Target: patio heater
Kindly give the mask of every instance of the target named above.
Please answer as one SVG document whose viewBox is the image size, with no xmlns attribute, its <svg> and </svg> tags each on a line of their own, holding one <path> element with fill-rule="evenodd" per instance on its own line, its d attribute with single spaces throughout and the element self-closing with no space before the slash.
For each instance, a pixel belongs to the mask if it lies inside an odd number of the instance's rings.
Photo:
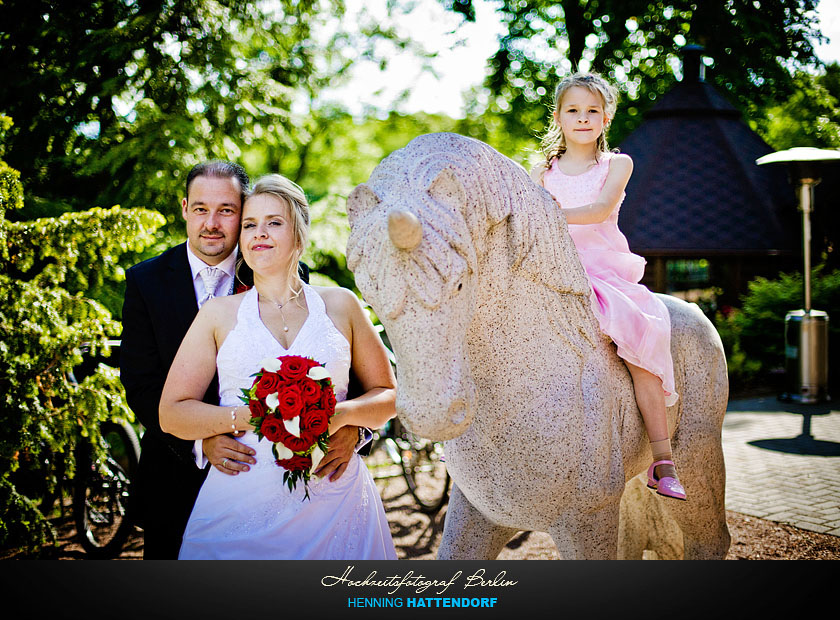
<svg viewBox="0 0 840 620">
<path fill-rule="evenodd" d="M 828 377 L 828 316 L 826 312 L 813 309 L 811 302 L 811 226 L 810 217 L 814 204 L 814 187 L 821 181 L 821 175 L 829 161 L 840 161 L 840 151 L 803 147 L 796 147 L 790 149 L 769 154 L 756 160 L 758 165 L 783 163 L 787 165 L 791 182 L 797 186 L 799 209 L 802 213 L 804 308 L 788 312 L 785 319 L 785 357 L 788 388 L 783 398 L 806 404 L 817 403 L 828 399 L 827 389 Z"/>
</svg>

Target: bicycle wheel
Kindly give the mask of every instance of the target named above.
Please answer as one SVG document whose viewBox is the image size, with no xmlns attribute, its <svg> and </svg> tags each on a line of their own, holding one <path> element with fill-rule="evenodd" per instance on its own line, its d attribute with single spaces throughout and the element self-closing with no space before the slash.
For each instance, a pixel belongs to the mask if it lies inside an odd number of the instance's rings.
<svg viewBox="0 0 840 620">
<path fill-rule="evenodd" d="M 383 427 L 374 432 L 370 450 L 364 458 L 366 466 L 375 480 L 385 480 L 403 475 L 400 450 L 394 440 L 392 429 L 392 421 L 388 421 Z"/>
<path fill-rule="evenodd" d="M 440 510 L 448 499 L 450 478 L 443 459 L 443 448 L 441 443 L 428 440 L 409 437 L 399 437 L 397 442 L 401 450 L 403 474 L 410 492 L 420 507 L 420 511 L 426 514 L 433 514 Z"/>
<path fill-rule="evenodd" d="M 134 528 L 134 524 L 128 509 L 131 483 L 139 461 L 139 441 L 133 428 L 129 424 L 103 423 L 100 428 L 107 447 L 107 457 L 105 462 L 94 462 L 92 448 L 88 445 L 81 446 L 77 458 L 77 472 L 73 505 L 74 518 L 81 545 L 89 555 L 99 558 L 109 558 L 117 556 Z"/>
</svg>

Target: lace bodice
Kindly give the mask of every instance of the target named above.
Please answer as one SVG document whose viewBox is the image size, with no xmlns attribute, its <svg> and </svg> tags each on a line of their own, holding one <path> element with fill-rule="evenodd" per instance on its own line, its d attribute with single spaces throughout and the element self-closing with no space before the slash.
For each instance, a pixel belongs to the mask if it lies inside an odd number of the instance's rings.
<svg viewBox="0 0 840 620">
<path fill-rule="evenodd" d="M 597 163 L 581 174 L 573 175 L 568 175 L 559 170 L 557 158 L 553 160 L 544 177 L 545 187 L 558 201 L 564 209 L 578 207 L 591 203 L 597 199 L 603 187 L 610 169 L 610 164 L 613 153 L 603 153 Z M 617 222 L 619 210 L 625 196 L 622 192 L 622 196 L 606 221 Z"/>
<path fill-rule="evenodd" d="M 544 186 L 560 204 L 563 209 L 579 207 L 594 202 L 598 197 L 609 173 L 612 153 L 603 153 L 598 163 L 579 175 L 568 175 L 560 171 L 555 158 L 543 178 Z M 594 224 L 569 224 L 568 229 L 579 252 L 590 250 L 600 250 L 617 251 L 626 254 L 630 253 L 628 242 L 618 227 L 619 211 L 624 198 L 623 194 L 616 205 L 604 221 Z M 585 259 L 583 267 L 587 267 Z"/>
<path fill-rule="evenodd" d="M 259 312 L 257 289 L 253 288 L 246 293 L 238 310 L 236 324 L 219 349 L 217 356 L 220 404 L 224 406 L 242 405 L 241 390 L 250 388 L 253 382 L 253 374 L 259 371 L 261 361 L 266 358 L 284 355 L 299 355 L 313 358 L 327 368 L 332 378 L 337 402 L 346 399 L 351 359 L 350 344 L 328 316 L 323 299 L 311 286 L 304 284 L 304 292 L 309 314 L 295 339 L 287 350 L 277 341 L 262 321 Z"/>
</svg>

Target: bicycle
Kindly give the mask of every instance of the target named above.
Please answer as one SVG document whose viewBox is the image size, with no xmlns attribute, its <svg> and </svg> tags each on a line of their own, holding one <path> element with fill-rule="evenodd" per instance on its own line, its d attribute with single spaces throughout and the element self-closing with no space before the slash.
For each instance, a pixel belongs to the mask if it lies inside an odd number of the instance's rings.
<svg viewBox="0 0 840 620">
<path fill-rule="evenodd" d="M 87 441 L 80 442 L 75 453 L 76 463 L 76 474 L 73 484 L 72 508 L 78 539 L 85 552 L 92 557 L 104 559 L 116 557 L 121 551 L 127 539 L 134 530 L 134 522 L 130 504 L 131 486 L 139 464 L 140 446 L 138 434 L 130 424 L 119 421 L 101 422 L 100 430 L 106 449 L 104 459 L 97 459 L 94 447 Z M 86 358 L 84 363 L 74 370 L 74 380 L 83 379 L 105 358 Z M 108 341 L 112 354 L 120 347 L 120 340 Z"/>
<path fill-rule="evenodd" d="M 405 479 L 408 489 L 424 514 L 435 514 L 448 502 L 450 477 L 445 465 L 443 447 L 441 443 L 418 437 L 406 430 L 397 418 L 389 421 L 385 426 L 374 433 L 370 453 L 366 459 L 370 464 L 371 473 L 374 479 L 383 479 L 400 476 Z"/>
<path fill-rule="evenodd" d="M 75 462 L 75 474 L 72 479 L 68 477 L 69 458 L 65 452 L 51 450 L 45 443 L 36 457 L 31 451 L 25 451 L 18 456 L 21 465 L 12 477 L 14 486 L 34 504 L 46 518 L 52 514 L 57 502 L 63 519 L 65 507 L 65 497 L 70 496 L 71 516 L 76 528 L 78 542 L 89 556 L 104 559 L 116 557 L 135 527 L 129 504 L 131 482 L 137 470 L 140 448 L 137 432 L 129 423 L 118 420 L 100 422 L 99 429 L 106 450 L 97 450 L 88 438 L 78 436 L 73 454 Z M 88 355 L 68 375 L 70 382 L 77 384 L 94 371 L 99 363 L 107 361 L 105 357 L 94 358 Z M 120 346 L 120 340 L 107 341 L 112 353 Z M 83 354 L 89 353 L 89 346 L 81 345 Z"/>
<path fill-rule="evenodd" d="M 134 530 L 134 523 L 130 508 L 131 481 L 136 473 L 140 450 L 138 438 L 133 428 L 128 423 L 104 422 L 100 427 L 107 449 L 105 461 L 96 460 L 91 446 L 85 443 L 78 448 L 76 459 L 77 468 L 72 507 L 79 543 L 90 556 L 98 558 L 111 558 L 119 555 L 127 539 Z"/>
</svg>

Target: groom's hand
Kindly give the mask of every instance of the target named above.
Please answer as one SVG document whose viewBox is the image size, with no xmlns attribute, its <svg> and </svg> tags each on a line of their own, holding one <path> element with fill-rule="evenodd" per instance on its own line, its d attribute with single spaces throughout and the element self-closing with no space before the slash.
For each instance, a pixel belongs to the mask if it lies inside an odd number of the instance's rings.
<svg viewBox="0 0 840 620">
<path fill-rule="evenodd" d="M 231 435 L 224 434 L 204 439 L 202 443 L 202 450 L 210 463 L 220 471 L 228 475 L 237 475 L 241 472 L 247 472 L 256 461 L 253 457 L 255 451 L 251 448 L 234 439 Z"/>
<path fill-rule="evenodd" d="M 330 436 L 328 451 L 322 460 L 318 468 L 314 473 L 320 477 L 329 476 L 329 481 L 335 481 L 339 479 L 346 469 L 352 456 L 355 452 L 355 447 L 359 437 L 358 432 L 358 427 L 350 425 L 342 427 Z"/>
</svg>

